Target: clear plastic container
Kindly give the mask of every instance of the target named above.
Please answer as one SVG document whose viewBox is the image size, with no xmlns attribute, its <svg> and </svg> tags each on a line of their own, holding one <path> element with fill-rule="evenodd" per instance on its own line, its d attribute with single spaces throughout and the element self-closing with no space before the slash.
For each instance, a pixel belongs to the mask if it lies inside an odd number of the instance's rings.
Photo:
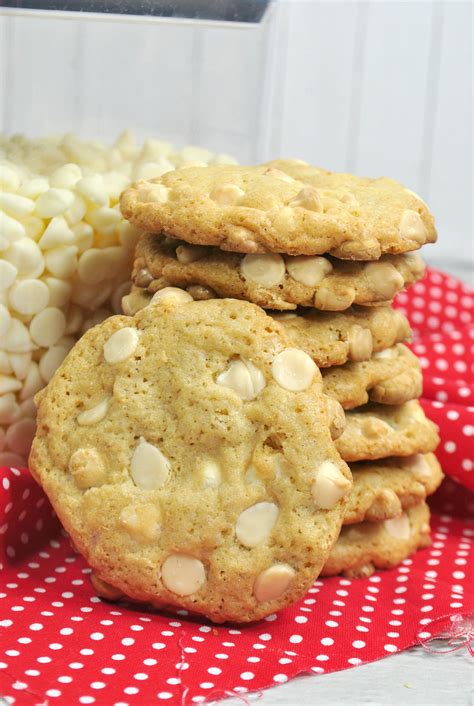
<svg viewBox="0 0 474 706">
<path fill-rule="evenodd" d="M 240 0 L 155 2 L 142 0 L 137 2 L 2 2 L 0 9 L 1 62 L 4 67 L 0 95 L 1 108 L 0 127 L 5 133 L 23 133 L 34 136 L 72 131 L 90 139 L 111 140 L 125 128 L 133 127 L 139 138 L 160 138 L 180 145 L 200 145 L 213 151 L 236 154 L 240 162 L 254 162 L 266 157 L 266 127 L 268 123 L 269 73 L 275 25 L 273 4 L 265 0 Z"/>
</svg>

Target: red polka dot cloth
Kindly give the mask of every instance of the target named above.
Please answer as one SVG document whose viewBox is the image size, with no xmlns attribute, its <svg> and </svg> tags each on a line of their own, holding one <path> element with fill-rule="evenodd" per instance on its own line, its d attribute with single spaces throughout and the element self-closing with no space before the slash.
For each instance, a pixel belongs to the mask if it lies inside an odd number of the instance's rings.
<svg viewBox="0 0 474 706">
<path fill-rule="evenodd" d="M 338 577 L 316 581 L 305 597 L 292 607 L 250 626 L 217 626 L 189 617 L 184 610 L 172 615 L 153 613 L 127 603 L 109 604 L 95 596 L 88 579 L 90 570 L 63 534 L 45 496 L 26 471 L 3 469 L 0 490 L 0 554 L 2 583 L 0 593 L 0 703 L 37 706 L 94 704 L 98 706 L 139 706 L 162 703 L 191 706 L 238 694 L 245 704 L 245 693 L 278 685 L 305 671 L 316 675 L 352 667 L 390 655 L 422 641 L 429 650 L 432 638 L 442 635 L 445 649 L 467 649 L 472 622 L 467 615 L 473 610 L 474 584 L 468 570 L 473 565 L 474 497 L 461 483 L 472 488 L 473 388 L 470 384 L 472 335 L 471 320 L 472 293 L 458 281 L 432 270 L 423 281 L 398 298 L 399 306 L 406 311 L 415 328 L 414 351 L 421 356 L 425 375 L 424 409 L 440 426 L 442 441 L 439 455 L 447 474 L 459 482 L 447 479 L 432 500 L 433 543 L 394 569 L 377 573 L 368 579 L 350 580 Z"/>
</svg>

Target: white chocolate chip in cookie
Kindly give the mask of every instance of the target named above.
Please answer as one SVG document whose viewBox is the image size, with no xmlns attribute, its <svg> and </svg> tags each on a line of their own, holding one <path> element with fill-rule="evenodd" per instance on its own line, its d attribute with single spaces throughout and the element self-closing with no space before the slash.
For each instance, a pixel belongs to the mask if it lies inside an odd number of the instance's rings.
<svg viewBox="0 0 474 706">
<path fill-rule="evenodd" d="M 341 436 L 346 426 L 346 418 L 344 410 L 341 404 L 335 399 L 328 396 L 327 399 L 327 409 L 329 425 L 332 440 L 335 440 Z"/>
<path fill-rule="evenodd" d="M 264 602 L 277 599 L 287 590 L 291 582 L 295 576 L 295 572 L 293 568 L 286 564 L 276 564 L 261 572 L 255 581 L 253 591 L 256 600 L 260 602 Z"/>
<path fill-rule="evenodd" d="M 170 465 L 169 461 L 157 447 L 149 443 L 142 437 L 141 438 L 133 453 L 131 461 L 131 475 L 134 482 L 138 487 L 147 490 L 151 490 L 162 487 L 165 483 L 169 475 Z"/>
<path fill-rule="evenodd" d="M 387 262 L 372 262 L 365 265 L 364 271 L 370 283 L 376 294 L 386 300 L 390 300 L 395 294 L 403 288 L 404 284 L 404 278 L 392 264 Z"/>
<path fill-rule="evenodd" d="M 376 417 L 369 416 L 361 421 L 361 430 L 362 434 L 370 438 L 375 438 L 385 434 L 388 434 L 392 432 L 392 427 L 386 422 Z"/>
<path fill-rule="evenodd" d="M 357 362 L 366 361 L 371 358 L 373 350 L 373 338 L 370 329 L 366 329 L 358 325 L 353 325 L 350 329 L 348 334 L 349 350 L 349 354 L 350 360 Z"/>
<path fill-rule="evenodd" d="M 269 176 L 291 184 L 295 181 L 291 176 L 280 170 L 275 168 L 268 168 L 264 173 L 265 176 Z"/>
<path fill-rule="evenodd" d="M 165 587 L 171 592 L 180 596 L 187 596 L 196 592 L 206 584 L 206 575 L 204 566 L 201 561 L 193 557 L 183 554 L 171 554 L 163 563 L 161 569 L 161 579 Z"/>
<path fill-rule="evenodd" d="M 109 338 L 103 346 L 104 358 L 107 363 L 112 364 L 123 362 L 133 354 L 138 344 L 139 334 L 135 328 L 131 327 L 124 327 L 114 332 Z"/>
<path fill-rule="evenodd" d="M 413 473 L 418 480 L 427 480 L 431 478 L 433 474 L 433 472 L 424 455 L 422 454 L 417 454 L 410 457 L 406 457 L 404 460 L 406 466 L 411 467 Z"/>
<path fill-rule="evenodd" d="M 176 249 L 176 257 L 178 261 L 183 264 L 188 264 L 198 260 L 205 256 L 207 251 L 204 247 L 192 245 L 179 245 Z"/>
<path fill-rule="evenodd" d="M 334 288 L 329 281 L 325 282 L 323 281 L 315 293 L 314 298 L 315 307 L 324 311 L 343 311 L 350 307 L 354 301 L 356 294 L 354 287 L 344 285 Z"/>
<path fill-rule="evenodd" d="M 422 244 L 426 241 L 427 233 L 426 228 L 419 214 L 415 211 L 407 208 L 403 213 L 399 225 L 400 235 L 404 238 L 410 239 Z"/>
<path fill-rule="evenodd" d="M 215 187 L 210 194 L 211 199 L 222 206 L 228 206 L 235 205 L 245 192 L 241 188 L 234 184 L 229 183 Z"/>
<path fill-rule="evenodd" d="M 163 185 L 150 183 L 146 183 L 141 185 L 138 192 L 138 201 L 144 203 L 158 203 L 163 204 L 167 202 L 169 198 L 169 189 Z"/>
<path fill-rule="evenodd" d="M 103 484 L 106 480 L 106 473 L 104 464 L 101 456 L 95 448 L 78 448 L 71 456 L 69 461 L 68 468 L 77 486 L 82 489 L 85 489 Z"/>
<path fill-rule="evenodd" d="M 267 501 L 255 504 L 243 511 L 239 516 L 236 523 L 236 535 L 239 541 L 246 547 L 251 548 L 266 541 L 269 537 L 278 519 L 279 510 L 276 504 Z"/>
<path fill-rule="evenodd" d="M 154 304 L 167 302 L 171 302 L 176 305 L 193 301 L 193 297 L 186 291 L 176 287 L 165 287 L 154 294 L 150 301 L 150 304 Z"/>
<path fill-rule="evenodd" d="M 240 264 L 240 272 L 246 279 L 266 287 L 270 287 L 275 286 L 282 282 L 285 276 L 285 263 L 281 255 L 275 254 L 261 254 L 257 255 L 251 254 L 247 254 L 242 260 Z"/>
<path fill-rule="evenodd" d="M 398 349 L 395 347 L 391 347 L 393 348 L 388 348 L 381 351 L 379 351 L 373 354 L 373 358 L 376 359 L 388 359 L 398 357 Z"/>
<path fill-rule="evenodd" d="M 333 267 L 329 260 L 323 257 L 317 256 L 298 256 L 294 257 L 288 257 L 286 263 L 286 268 L 290 276 L 296 281 L 308 286 L 313 287 L 317 285 L 332 271 Z"/>
<path fill-rule="evenodd" d="M 264 388 L 266 384 L 265 378 L 263 374 L 252 362 L 240 358 L 231 361 L 229 367 L 217 377 L 216 382 L 219 385 L 230 388 L 236 392 L 241 399 L 247 401 L 254 400 Z"/>
<path fill-rule="evenodd" d="M 121 512 L 119 518 L 119 522 L 132 538 L 141 543 L 148 543 L 154 541 L 159 537 L 161 529 L 160 522 L 160 513 L 159 509 L 155 504 L 149 503 L 134 503 L 125 507 Z"/>
<path fill-rule="evenodd" d="M 77 423 L 81 426 L 88 426 L 96 424 L 103 420 L 107 414 L 110 398 L 106 396 L 103 400 L 93 407 L 86 410 L 80 413 L 77 417 Z"/>
<path fill-rule="evenodd" d="M 305 390 L 310 387 L 312 383 L 317 370 L 317 367 L 311 357 L 303 351 L 293 348 L 288 348 L 277 355 L 274 360 L 271 367 L 273 377 L 280 387 L 289 391 L 298 392 Z"/>
<path fill-rule="evenodd" d="M 402 513 L 400 517 L 388 519 L 384 521 L 384 527 L 387 532 L 393 537 L 397 539 L 404 540 L 409 539 L 411 531 L 409 519 L 406 513 Z"/>
<path fill-rule="evenodd" d="M 314 504 L 317 509 L 332 509 L 340 499 L 341 499 L 348 493 L 352 486 L 351 481 L 343 475 L 337 466 L 332 461 L 324 461 L 317 469 L 312 487 L 312 493 Z"/>
<path fill-rule="evenodd" d="M 293 207 L 298 207 L 317 212 L 323 212 L 323 206 L 321 197 L 317 189 L 312 186 L 305 186 L 288 204 Z"/>
<path fill-rule="evenodd" d="M 200 459 L 197 465 L 202 482 L 203 488 L 216 488 L 221 484 L 222 476 L 220 465 L 213 459 Z"/>
</svg>

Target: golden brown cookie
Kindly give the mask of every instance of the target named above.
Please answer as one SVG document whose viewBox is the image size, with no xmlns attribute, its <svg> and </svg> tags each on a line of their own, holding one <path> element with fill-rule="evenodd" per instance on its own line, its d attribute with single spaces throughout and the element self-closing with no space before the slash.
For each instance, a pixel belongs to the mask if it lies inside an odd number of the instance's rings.
<svg viewBox="0 0 474 706">
<path fill-rule="evenodd" d="M 364 522 L 354 525 L 348 525 L 343 528 L 339 537 L 332 549 L 330 556 L 321 573 L 322 577 L 341 574 L 349 578 L 361 578 L 370 576 L 376 569 L 387 569 L 396 566 L 418 549 L 429 546 L 431 541 L 429 520 L 430 514 L 428 506 L 423 502 L 405 511 L 398 517 L 375 523 L 371 522 Z"/>
<path fill-rule="evenodd" d="M 436 425 L 426 417 L 421 406 L 417 400 L 412 400 L 398 406 L 389 406 L 372 403 L 347 412 L 345 429 L 336 441 L 336 445 L 342 457 L 348 462 L 363 460 L 373 460 L 395 456 L 410 456 L 414 454 L 433 452 L 440 441 Z"/>
<path fill-rule="evenodd" d="M 360 361 L 369 360 L 373 354 L 391 347 L 398 342 L 409 340 L 411 334 L 409 324 L 405 316 L 391 307 L 353 307 L 343 312 L 330 313 L 307 309 L 300 310 L 296 313 L 290 312 L 282 313 L 268 312 L 275 320 L 282 324 L 296 347 L 306 351 L 320 368 L 341 365 L 349 361 Z M 129 295 L 123 296 L 122 305 L 125 314 L 132 315 L 150 303 L 152 296 L 140 288 L 135 286 Z M 198 296 L 199 292 L 193 291 L 194 296 Z"/>
<path fill-rule="evenodd" d="M 349 464 L 353 477 L 353 488 L 349 496 L 345 513 L 344 524 L 352 524 L 366 521 L 377 522 L 399 516 L 405 510 L 423 501 L 438 488 L 444 476 L 441 467 L 434 454 L 430 453 L 425 455 L 419 454 L 403 458 L 391 458 L 376 462 L 362 462 Z"/>
<path fill-rule="evenodd" d="M 298 306 L 313 307 L 321 310 L 344 311 L 353 304 L 368 305 L 389 303 L 397 292 L 420 279 L 424 273 L 424 263 L 418 255 L 385 255 L 377 262 L 355 262 L 339 260 L 326 256 L 283 256 L 279 254 L 240 254 L 223 252 L 219 248 L 191 245 L 157 234 L 147 233 L 142 236 L 137 244 L 132 279 L 134 284 L 145 289 L 152 294 L 165 287 L 174 286 L 201 293 L 201 298 L 232 297 L 253 302 L 267 309 L 292 310 Z"/>
<path fill-rule="evenodd" d="M 321 376 L 310 356 L 292 346 L 282 327 L 255 305 L 235 300 L 189 301 L 189 294 L 167 295 L 132 317 L 113 316 L 87 332 L 76 344 L 45 390 L 38 394 L 38 428 L 30 459 L 31 469 L 48 494 L 66 530 L 95 572 L 95 586 L 110 596 L 122 594 L 147 604 L 185 608 L 216 621 L 253 621 L 277 610 L 301 597 L 321 570 L 340 529 L 347 495 L 352 485 L 349 469 L 340 458 L 330 437 Z"/>
<path fill-rule="evenodd" d="M 422 391 L 422 377 L 418 358 L 402 343 L 374 354 L 370 360 L 361 362 L 350 362 L 345 365 L 322 369 L 323 380 L 325 393 L 339 402 L 344 409 L 350 409 L 364 405 L 370 400 L 384 405 L 398 405 L 419 397 Z"/>
<path fill-rule="evenodd" d="M 281 160 L 252 167 L 217 165 L 177 169 L 151 181 L 137 181 L 122 194 L 121 207 L 124 217 L 145 231 L 166 234 L 189 243 L 218 246 L 223 250 L 245 253 L 285 253 L 291 255 L 317 255 L 328 253 L 343 259 L 378 260 L 382 254 L 398 254 L 419 249 L 423 244 L 437 240 L 433 219 L 423 201 L 415 194 L 396 182 L 387 178 L 372 179 L 328 172 L 296 160 Z"/>
</svg>

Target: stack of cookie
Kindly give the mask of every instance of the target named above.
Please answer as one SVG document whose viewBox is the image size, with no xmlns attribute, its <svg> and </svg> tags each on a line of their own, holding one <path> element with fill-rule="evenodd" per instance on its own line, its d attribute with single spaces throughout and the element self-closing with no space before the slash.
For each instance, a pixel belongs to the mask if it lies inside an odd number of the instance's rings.
<svg viewBox="0 0 474 706">
<path fill-rule="evenodd" d="M 394 566 L 419 547 L 429 544 L 429 511 L 424 499 L 438 487 L 443 475 L 433 452 L 438 442 L 437 429 L 425 416 L 418 400 L 422 383 L 419 361 L 403 343 L 411 337 L 407 320 L 390 305 L 396 293 L 423 277 L 424 263 L 413 251 L 437 238 L 432 217 L 422 199 L 393 180 L 362 178 L 320 170 L 298 160 L 279 160 L 255 167 L 216 165 L 178 169 L 152 181 L 139 181 L 122 195 L 121 206 L 124 217 L 146 232 L 137 244 L 132 292 L 123 299 L 123 311 L 130 316 L 153 300 L 169 296 L 191 299 L 237 298 L 258 304 L 280 322 L 296 348 L 306 351 L 321 370 L 330 410 L 332 434 L 341 457 L 350 464 L 355 483 L 345 513 L 345 526 L 323 570 L 323 574 L 369 575 L 375 568 Z"/>
</svg>

